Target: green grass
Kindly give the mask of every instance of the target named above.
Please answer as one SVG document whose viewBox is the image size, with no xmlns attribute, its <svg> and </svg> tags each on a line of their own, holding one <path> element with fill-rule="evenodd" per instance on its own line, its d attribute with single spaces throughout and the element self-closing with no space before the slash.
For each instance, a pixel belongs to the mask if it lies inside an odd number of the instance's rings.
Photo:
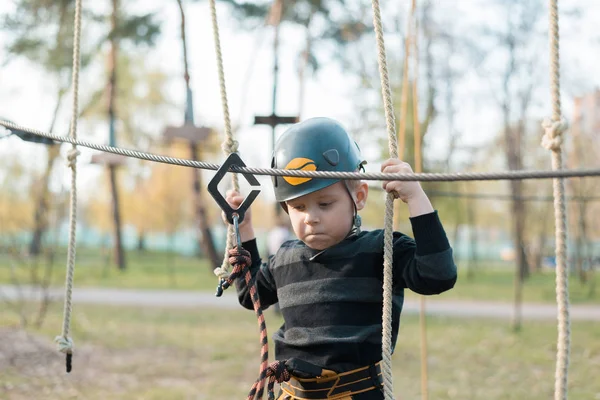
<svg viewBox="0 0 600 400">
<path fill-rule="evenodd" d="M 76 259 L 75 284 L 82 287 L 102 287 L 156 289 L 200 290 L 215 290 L 217 279 L 206 260 L 198 258 L 181 256 L 173 254 L 157 252 L 130 252 L 126 254 L 127 268 L 123 271 L 119 271 L 113 264 L 113 260 L 96 250 L 84 249 L 78 249 Z M 48 262 L 42 258 L 34 260 L 22 261 L 15 264 L 14 272 L 19 282 L 24 283 L 29 283 L 33 281 L 33 271 L 37 269 L 37 278 L 41 279 Z M 65 277 L 66 256 L 64 249 L 56 258 L 53 264 L 51 281 L 53 285 L 63 285 Z M 0 257 L 0 283 L 8 283 L 12 282 L 9 258 L 5 255 Z"/>
<path fill-rule="evenodd" d="M 472 278 L 468 276 L 467 271 L 460 269 L 461 265 L 459 264 L 459 278 L 455 287 L 444 295 L 445 298 L 467 300 L 483 300 L 512 302 L 514 298 L 514 275 L 513 270 L 505 267 L 501 268 L 494 266 L 487 268 L 480 268 L 474 273 Z M 556 303 L 555 274 L 554 270 L 544 270 L 544 271 L 532 274 L 524 283 L 523 292 L 523 301 L 541 303 Z M 574 276 L 570 277 L 569 294 L 571 303 L 600 303 L 600 290 L 595 290 L 594 278 L 593 274 L 588 283 L 583 284 Z"/>
<path fill-rule="evenodd" d="M 118 272 L 109 259 L 96 250 L 78 249 L 74 284 L 78 287 L 96 287 L 214 291 L 217 281 L 206 260 L 190 257 L 184 257 L 162 253 L 148 253 L 128 252 L 127 257 L 127 270 Z M 467 264 L 459 261 L 459 281 L 454 289 L 445 294 L 446 299 L 505 301 L 512 302 L 514 295 L 514 278 L 513 269 L 509 263 L 480 261 L 471 279 L 467 273 Z M 533 275 L 525 281 L 523 299 L 527 302 L 555 303 L 555 280 L 554 271 L 547 270 Z M 591 274 L 589 283 L 583 285 L 575 276 L 570 279 L 570 299 L 572 303 L 600 303 L 600 290 L 595 290 L 595 277 Z M 35 280 L 32 276 L 33 266 L 37 264 L 37 277 L 41 277 L 46 264 L 44 259 L 18 263 L 14 273 L 20 283 L 29 283 Z M 51 284 L 56 285 L 63 285 L 65 273 L 66 258 L 63 250 L 54 263 Z M 5 256 L 0 256 L 0 283 L 11 283 L 10 260 Z"/>
<path fill-rule="evenodd" d="M 29 338 L 15 329 L 18 317 L 5 308 L 0 310 L 0 365 L 0 398 L 14 400 L 35 399 L 239 399 L 244 397 L 257 375 L 259 360 L 258 328 L 253 313 L 245 310 L 218 310 L 202 308 L 194 310 L 158 309 L 75 305 L 70 336 L 75 340 L 74 370 L 69 376 L 64 373 L 64 357 L 56 351 L 52 338 L 61 331 L 62 305 L 56 304 L 51 307 L 44 328 L 28 330 Z M 508 322 L 485 320 L 428 318 L 429 373 L 429 398 L 434 399 L 533 399 L 549 399 L 553 393 L 556 328 L 553 322 L 526 322 L 519 334 L 511 331 Z M 600 323 L 575 322 L 572 326 L 572 341 L 569 389 L 571 399 L 594 399 L 600 397 L 600 380 L 596 379 L 600 366 Z M 393 360 L 395 393 L 404 400 L 419 399 L 420 383 L 420 347 L 418 319 L 406 315 L 402 320 L 400 337 Z M 268 311 L 266 317 L 270 334 L 280 325 L 281 319 Z"/>
</svg>

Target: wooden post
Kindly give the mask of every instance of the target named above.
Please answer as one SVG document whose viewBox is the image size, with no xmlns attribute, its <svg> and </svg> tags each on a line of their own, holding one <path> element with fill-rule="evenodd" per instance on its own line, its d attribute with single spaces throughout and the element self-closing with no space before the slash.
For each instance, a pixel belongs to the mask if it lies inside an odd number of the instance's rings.
<svg viewBox="0 0 600 400">
<path fill-rule="evenodd" d="M 113 195 L 112 202 L 112 211 L 114 224 L 113 228 L 114 238 L 115 261 L 119 269 L 125 269 L 125 258 L 122 246 L 121 218 L 119 204 L 118 192 L 116 189 L 116 169 L 120 166 L 124 165 L 126 161 L 126 157 L 112 153 L 100 153 L 92 156 L 91 163 L 106 166 L 109 173 L 109 177 Z"/>
<path fill-rule="evenodd" d="M 275 130 L 277 126 L 285 124 L 291 124 L 296 123 L 300 120 L 298 116 L 282 116 L 276 115 L 275 110 L 275 104 L 273 104 L 273 111 L 271 115 L 265 116 L 255 116 L 254 123 L 256 125 L 266 125 L 271 126 L 272 130 L 271 139 L 271 147 L 272 153 L 274 152 L 275 140 Z M 279 216 L 281 212 L 281 208 L 279 204 L 275 204 L 275 216 Z"/>
<path fill-rule="evenodd" d="M 200 231 L 198 238 L 198 243 L 205 256 L 209 261 L 212 269 L 219 267 L 221 262 L 216 250 L 210 227 L 207 221 L 206 212 L 201 194 L 201 189 L 202 185 L 201 176 L 197 169 L 192 169 L 192 187 L 194 195 L 194 212 Z M 164 131 L 163 136 L 164 140 L 168 143 L 174 140 L 183 140 L 189 143 L 190 153 L 191 159 L 195 161 L 199 160 L 198 149 L 198 145 L 207 139 L 212 130 L 206 127 L 198 127 L 190 122 L 186 122 L 183 126 L 179 127 L 168 126 Z"/>
<path fill-rule="evenodd" d="M 272 127 L 271 142 L 271 147 L 272 153 L 274 152 L 275 138 L 275 130 L 278 125 L 296 123 L 300 120 L 298 116 L 280 116 L 276 114 L 277 94 L 278 85 L 279 63 L 279 30 L 281 21 L 283 14 L 283 0 L 274 0 L 267 23 L 273 26 L 274 30 L 273 45 L 273 77 L 272 100 L 272 110 L 271 115 L 265 116 L 255 116 L 254 125 L 268 125 Z M 275 216 L 279 216 L 282 207 L 275 203 Z"/>
</svg>

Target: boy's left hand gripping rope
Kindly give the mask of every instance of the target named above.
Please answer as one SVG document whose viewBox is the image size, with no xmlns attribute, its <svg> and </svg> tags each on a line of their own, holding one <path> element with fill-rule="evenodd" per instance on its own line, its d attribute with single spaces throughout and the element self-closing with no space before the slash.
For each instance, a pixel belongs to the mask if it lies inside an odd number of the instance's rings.
<svg viewBox="0 0 600 400">
<path fill-rule="evenodd" d="M 244 219 L 245 213 L 261 191 L 254 188 L 237 209 L 233 209 L 221 194 L 218 189 L 218 185 L 227 172 L 236 172 L 235 170 L 230 171 L 230 167 L 244 167 L 246 166 L 237 153 L 231 153 L 225 161 L 217 171 L 215 175 L 208 185 L 208 190 L 223 211 L 229 223 L 233 224 L 236 237 L 237 250 L 241 252 L 245 252 L 242 247 L 241 238 L 239 231 L 239 225 Z M 235 278 L 241 274 L 241 267 L 236 275 L 236 267 L 227 279 L 221 279 L 217 288 L 216 296 L 220 297 L 225 289 L 229 287 Z M 241 173 L 251 186 L 259 186 L 259 183 L 255 176 L 249 173 Z M 233 265 L 240 265 L 241 259 L 236 262 L 232 261 L 236 257 L 231 253 L 229 262 Z M 247 264 L 248 266 L 252 263 L 248 260 Z"/>
</svg>

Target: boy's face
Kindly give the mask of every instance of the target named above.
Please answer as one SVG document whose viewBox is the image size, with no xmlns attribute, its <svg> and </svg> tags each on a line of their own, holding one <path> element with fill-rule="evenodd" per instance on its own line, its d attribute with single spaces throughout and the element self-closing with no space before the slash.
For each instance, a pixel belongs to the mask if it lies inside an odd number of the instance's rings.
<svg viewBox="0 0 600 400">
<path fill-rule="evenodd" d="M 350 196 L 343 182 L 337 183 L 307 195 L 286 202 L 291 223 L 296 236 L 309 247 L 318 250 L 323 250 L 340 242 L 347 236 L 353 226 L 354 208 L 353 200 Z M 363 209 L 369 191 L 366 183 L 362 182 L 353 189 L 357 210 Z"/>
</svg>

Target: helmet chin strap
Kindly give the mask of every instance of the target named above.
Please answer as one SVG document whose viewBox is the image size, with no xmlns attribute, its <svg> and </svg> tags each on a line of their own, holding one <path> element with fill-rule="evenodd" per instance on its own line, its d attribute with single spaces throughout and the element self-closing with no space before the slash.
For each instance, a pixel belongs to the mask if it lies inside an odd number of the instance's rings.
<svg viewBox="0 0 600 400">
<path fill-rule="evenodd" d="M 361 231 L 362 220 L 360 216 L 359 214 L 358 216 L 358 210 L 356 204 L 356 202 L 347 184 L 344 181 L 344 188 L 345 186 L 347 192 L 351 199 L 353 205 L 354 211 L 353 220 L 353 224 L 348 236 L 354 234 L 359 234 Z"/>
<path fill-rule="evenodd" d="M 354 227 L 353 229 L 354 233 L 359 234 L 361 231 L 362 220 L 360 216 L 356 213 L 354 217 L 353 223 Z"/>
</svg>

